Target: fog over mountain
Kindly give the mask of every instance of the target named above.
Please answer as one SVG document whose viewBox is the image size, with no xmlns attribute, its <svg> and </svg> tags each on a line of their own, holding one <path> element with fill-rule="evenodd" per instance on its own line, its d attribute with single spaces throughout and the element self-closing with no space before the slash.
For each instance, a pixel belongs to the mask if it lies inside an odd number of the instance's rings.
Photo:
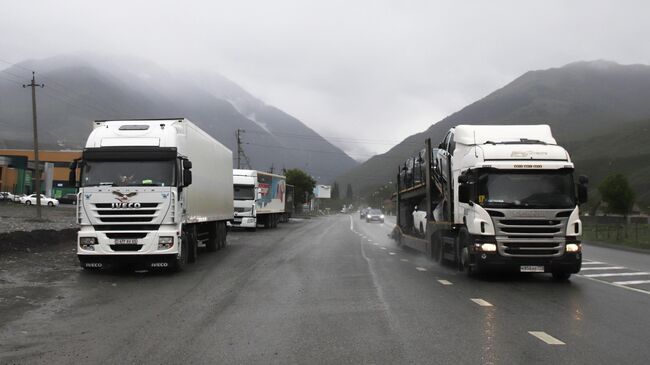
<svg viewBox="0 0 650 365">
<path fill-rule="evenodd" d="M 559 68 L 527 72 L 510 83 L 429 127 L 426 131 L 412 135 L 384 154 L 377 155 L 339 178 L 340 183 L 353 183 L 357 190 L 367 190 L 395 179 L 399 163 L 422 147 L 426 138 L 431 138 L 433 146 L 437 146 L 449 129 L 458 124 L 549 124 L 558 143 L 566 145 L 579 171 L 591 176 L 593 189 L 606 174 L 616 171 L 624 172 L 630 179 L 639 197 L 647 204 L 650 200 L 650 195 L 647 188 L 650 184 L 650 151 L 646 148 L 650 137 L 649 129 L 650 107 L 650 65 L 622 65 L 612 62 L 599 60 L 588 62 L 575 62 Z M 615 138 L 619 132 L 627 138 Z"/>
<path fill-rule="evenodd" d="M 325 183 L 357 164 L 352 158 L 320 136 L 302 122 L 281 110 L 266 104 L 224 76 L 211 72 L 171 73 L 147 60 L 92 55 L 70 56 L 25 61 L 5 70 L 0 82 L 0 148 L 32 148 L 31 111 L 31 96 L 29 90 L 21 87 L 31 76 L 30 70 L 38 70 L 37 82 L 46 84 L 45 88 L 37 90 L 40 146 L 45 149 L 80 149 L 91 129 L 91 121 L 102 119 L 187 117 L 231 149 L 236 158 L 236 129 L 243 129 L 244 151 L 254 169 L 269 170 L 272 166 L 277 173 L 283 168 L 301 167 Z"/>
</svg>

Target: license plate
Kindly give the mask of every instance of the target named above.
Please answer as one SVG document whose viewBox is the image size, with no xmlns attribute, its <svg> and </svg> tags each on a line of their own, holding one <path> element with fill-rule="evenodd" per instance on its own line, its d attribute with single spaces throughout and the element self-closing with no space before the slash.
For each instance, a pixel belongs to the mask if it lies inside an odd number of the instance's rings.
<svg viewBox="0 0 650 365">
<path fill-rule="evenodd" d="M 136 239 L 115 239 L 115 244 L 137 244 L 138 242 L 138 240 Z"/>
<path fill-rule="evenodd" d="M 235 218 L 232 220 L 236 223 L 241 223 L 242 221 L 242 219 L 240 218 Z"/>
<path fill-rule="evenodd" d="M 520 272 L 530 272 L 543 273 L 544 271 L 544 266 L 520 266 Z"/>
</svg>

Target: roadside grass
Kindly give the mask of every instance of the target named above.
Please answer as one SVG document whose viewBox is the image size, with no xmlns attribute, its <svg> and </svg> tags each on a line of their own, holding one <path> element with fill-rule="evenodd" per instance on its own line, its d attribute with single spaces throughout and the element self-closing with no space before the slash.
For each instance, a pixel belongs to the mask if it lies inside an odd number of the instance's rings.
<svg viewBox="0 0 650 365">
<path fill-rule="evenodd" d="M 583 225 L 583 241 L 594 241 L 630 247 L 650 250 L 650 225 L 646 224 L 601 224 L 587 223 Z"/>
</svg>

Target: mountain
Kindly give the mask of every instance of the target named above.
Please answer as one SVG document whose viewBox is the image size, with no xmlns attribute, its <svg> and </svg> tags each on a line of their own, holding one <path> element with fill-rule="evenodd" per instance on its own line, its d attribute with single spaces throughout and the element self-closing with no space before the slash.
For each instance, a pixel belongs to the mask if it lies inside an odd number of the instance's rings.
<svg viewBox="0 0 650 365">
<path fill-rule="evenodd" d="M 25 61 L 0 72 L 0 148 L 32 148 L 30 91 L 19 86 L 31 77 L 29 70 L 37 70 L 37 82 L 47 84 L 37 90 L 39 129 L 39 143 L 43 149 L 81 149 L 91 129 L 91 121 L 101 119 L 186 117 L 231 149 L 236 158 L 237 147 L 235 134 L 237 129 L 243 129 L 244 151 L 254 169 L 267 170 L 272 166 L 277 173 L 283 168 L 301 168 L 326 183 L 358 163 L 296 118 L 256 98 L 234 82 L 214 72 L 197 72 L 191 75 L 168 72 L 155 64 L 145 60 L 94 56 L 61 56 L 47 59 Z"/>
<path fill-rule="evenodd" d="M 395 179 L 398 164 L 422 146 L 426 138 L 431 138 L 435 147 L 450 128 L 458 124 L 521 124 L 544 123 L 550 125 L 558 142 L 566 147 L 572 155 L 578 170 L 592 176 L 592 187 L 596 187 L 606 172 L 614 169 L 627 174 L 645 207 L 650 204 L 647 189 L 650 184 L 649 172 L 650 158 L 639 158 L 640 151 L 635 144 L 631 149 L 625 138 L 611 138 L 624 130 L 641 145 L 648 145 L 647 120 L 650 116 L 650 65 L 622 65 L 607 61 L 574 62 L 560 68 L 527 72 L 507 85 L 436 123 L 423 132 L 410 136 L 387 152 L 372 158 L 336 179 L 341 184 L 352 183 L 358 192 L 366 192 Z M 605 160 L 613 164 L 611 169 L 603 169 Z M 626 163 L 635 157 L 636 164 Z"/>
</svg>

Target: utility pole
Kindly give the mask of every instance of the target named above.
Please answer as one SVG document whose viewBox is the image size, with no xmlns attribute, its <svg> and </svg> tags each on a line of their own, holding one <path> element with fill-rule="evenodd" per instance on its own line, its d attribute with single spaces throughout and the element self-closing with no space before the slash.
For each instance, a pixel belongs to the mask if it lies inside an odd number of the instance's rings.
<svg viewBox="0 0 650 365">
<path fill-rule="evenodd" d="M 274 172 L 274 164 L 272 163 L 270 168 L 269 173 L 273 174 Z"/>
<path fill-rule="evenodd" d="M 36 87 L 44 88 L 44 84 L 36 84 L 35 77 L 35 72 L 32 72 L 32 78 L 31 83 L 27 85 L 23 85 L 23 88 L 31 87 L 32 91 L 32 101 L 33 123 L 34 156 L 35 168 L 35 180 L 36 200 L 36 204 L 37 218 L 39 221 L 42 217 L 41 212 L 41 200 L 40 196 L 41 192 L 40 183 L 40 168 L 39 151 L 38 144 L 37 121 L 36 94 Z"/>
<path fill-rule="evenodd" d="M 241 155 L 243 151 L 241 144 L 241 139 L 240 134 L 244 132 L 246 132 L 242 129 L 237 129 L 236 131 L 237 151 L 237 169 L 241 169 Z"/>
</svg>

